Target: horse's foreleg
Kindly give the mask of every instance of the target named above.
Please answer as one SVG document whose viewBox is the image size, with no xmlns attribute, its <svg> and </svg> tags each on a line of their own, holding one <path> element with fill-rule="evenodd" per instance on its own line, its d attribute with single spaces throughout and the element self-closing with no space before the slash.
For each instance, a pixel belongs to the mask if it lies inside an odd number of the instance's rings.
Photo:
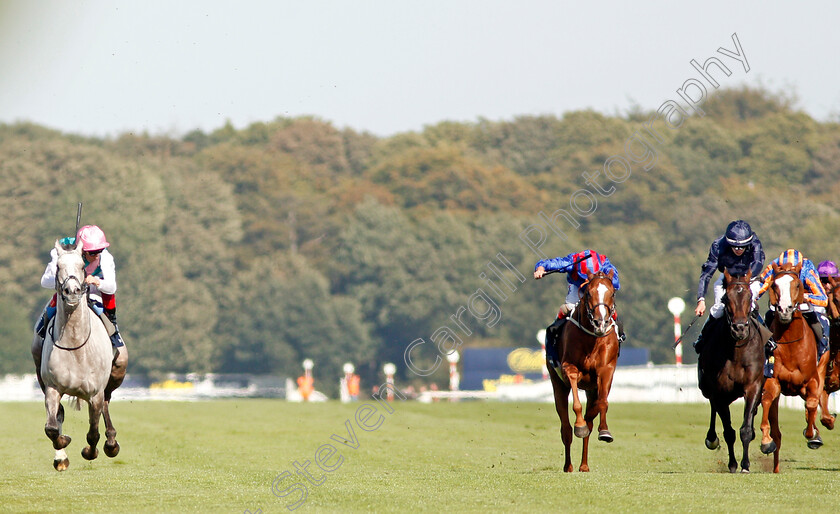
<svg viewBox="0 0 840 514">
<path fill-rule="evenodd" d="M 89 406 L 89 430 L 86 437 L 88 444 L 81 452 L 83 457 L 87 460 L 92 460 L 98 457 L 98 450 L 96 447 L 100 438 L 99 427 L 99 419 L 102 414 L 104 402 L 103 393 L 101 392 L 88 400 Z"/>
<path fill-rule="evenodd" d="M 729 457 L 728 466 L 730 473 L 735 473 L 738 468 L 734 452 L 734 446 L 736 439 L 736 435 L 731 423 L 731 417 L 729 405 L 724 405 L 724 402 L 716 402 L 714 407 L 720 418 L 723 431 L 724 439 L 727 445 Z"/>
<path fill-rule="evenodd" d="M 574 435 L 580 438 L 586 438 L 590 433 L 583 416 L 583 408 L 580 399 L 578 384 L 580 377 L 580 373 L 574 366 L 566 365 L 564 371 L 569 381 L 569 386 L 571 390 L 573 402 L 572 406 L 576 419 L 574 425 Z"/>
<path fill-rule="evenodd" d="M 64 449 L 71 441 L 71 437 L 61 434 L 63 419 L 63 408 L 60 402 L 62 395 L 54 388 L 48 386 L 45 390 L 45 405 L 47 417 L 45 428 L 46 435 L 51 440 L 56 451 L 53 464 L 55 469 L 59 471 L 65 471 L 69 466 L 69 460 Z"/>
<path fill-rule="evenodd" d="M 548 368 L 554 393 L 556 410 L 561 422 L 561 437 L 564 447 L 565 459 L 563 468 L 564 472 L 573 472 L 570 453 L 573 436 L 568 410 L 568 402 L 569 388 L 559 377 L 554 368 L 549 365 Z"/>
<path fill-rule="evenodd" d="M 762 420 L 760 426 L 762 434 L 760 449 L 762 453 L 767 454 L 773 453 L 777 450 L 777 445 L 771 433 L 772 430 L 770 416 L 773 404 L 778 401 L 780 390 L 780 386 L 778 380 L 774 378 L 766 378 L 761 400 L 762 410 Z"/>
<path fill-rule="evenodd" d="M 761 395 L 762 388 L 761 381 L 748 386 L 745 390 L 744 400 L 745 399 L 743 424 L 740 429 L 740 437 L 742 444 L 743 452 L 741 464 L 741 469 L 742 473 L 749 473 L 750 468 L 749 451 L 750 442 L 755 438 L 754 421 Z"/>
</svg>

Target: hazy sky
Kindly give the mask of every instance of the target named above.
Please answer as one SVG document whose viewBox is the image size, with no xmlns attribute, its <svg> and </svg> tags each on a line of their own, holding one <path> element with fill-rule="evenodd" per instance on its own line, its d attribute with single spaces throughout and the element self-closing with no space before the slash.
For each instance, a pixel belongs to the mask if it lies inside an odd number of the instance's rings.
<svg viewBox="0 0 840 514">
<path fill-rule="evenodd" d="M 141 1 L 0 1 L 0 122 L 31 121 L 67 132 L 104 136 L 129 131 L 179 135 L 196 128 L 211 132 L 229 120 L 238 128 L 280 116 L 315 115 L 336 125 L 388 135 L 445 120 L 508 119 L 525 114 L 561 114 L 588 107 L 610 114 L 624 112 L 634 105 L 653 110 L 668 99 L 678 99 L 675 90 L 698 73 L 689 64 L 691 58 L 703 62 L 721 47 L 734 49 L 730 35 L 737 33 L 751 69 L 748 74 L 733 60 L 732 76 L 719 80 L 723 86 L 757 85 L 798 95 L 800 107 L 819 120 L 840 118 L 840 79 L 836 57 L 840 44 L 840 2 L 760 2 L 702 1 L 693 2 L 425 1 Z"/>
</svg>

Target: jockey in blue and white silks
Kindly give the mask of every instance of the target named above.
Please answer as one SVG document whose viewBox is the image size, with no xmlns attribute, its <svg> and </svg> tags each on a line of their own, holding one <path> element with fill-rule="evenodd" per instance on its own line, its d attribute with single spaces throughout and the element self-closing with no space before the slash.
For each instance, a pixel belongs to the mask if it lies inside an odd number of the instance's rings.
<svg viewBox="0 0 840 514">
<path fill-rule="evenodd" d="M 696 315 L 701 317 L 705 310 L 705 294 L 712 277 L 716 271 L 722 273 L 714 283 L 714 302 L 709 310 L 710 317 L 720 318 L 724 311 L 722 300 L 724 289 L 722 281 L 722 274 L 725 269 L 733 276 L 743 276 L 750 272 L 752 277 L 751 288 L 754 302 L 757 298 L 760 285 L 758 278 L 764 265 L 765 255 L 760 241 L 747 222 L 740 219 L 729 224 L 725 234 L 712 243 L 707 260 L 703 265 L 698 286 Z"/>
</svg>

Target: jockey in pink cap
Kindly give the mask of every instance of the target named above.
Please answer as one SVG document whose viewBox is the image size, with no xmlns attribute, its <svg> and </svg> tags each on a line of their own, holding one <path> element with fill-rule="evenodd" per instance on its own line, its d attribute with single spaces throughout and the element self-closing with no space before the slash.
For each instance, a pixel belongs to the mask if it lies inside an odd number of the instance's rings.
<svg viewBox="0 0 840 514">
<path fill-rule="evenodd" d="M 81 242 L 86 274 L 85 281 L 89 288 L 89 293 L 100 296 L 101 303 L 91 302 L 94 309 L 101 317 L 103 313 L 109 322 L 106 323 L 113 347 L 117 350 L 125 345 L 117 326 L 115 293 L 117 288 L 114 259 L 107 249 L 110 245 L 101 229 L 93 224 L 80 228 L 76 237 L 66 237 L 60 240 L 60 244 L 74 246 Z M 55 294 L 45 308 L 34 331 L 39 337 L 35 338 L 32 348 L 40 383 L 40 371 L 41 351 L 47 328 L 56 311 L 56 296 Z M 56 249 L 50 251 L 51 259 L 41 278 L 41 286 L 48 289 L 55 289 L 55 279 L 58 257 Z M 108 326 L 110 322 L 113 328 Z"/>
</svg>

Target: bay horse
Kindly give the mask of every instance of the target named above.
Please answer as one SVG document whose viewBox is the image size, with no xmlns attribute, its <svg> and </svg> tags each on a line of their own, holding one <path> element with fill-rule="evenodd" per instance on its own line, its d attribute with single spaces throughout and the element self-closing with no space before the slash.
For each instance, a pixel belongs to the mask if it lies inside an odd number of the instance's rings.
<svg viewBox="0 0 840 514">
<path fill-rule="evenodd" d="M 711 330 L 706 344 L 698 359 L 699 387 L 702 393 L 709 401 L 711 409 L 710 425 L 705 440 L 706 447 L 713 451 L 719 447 L 719 441 L 715 429 L 716 416 L 720 416 L 725 441 L 728 447 L 729 459 L 728 466 L 731 474 L 739 470 L 734 451 L 735 432 L 731 425 L 730 404 L 738 398 L 745 400 L 743 420 L 740 430 L 743 453 L 741 464 L 741 473 L 750 473 L 749 445 L 755 437 L 754 420 L 761 397 L 764 384 L 764 339 L 757 325 L 751 321 L 752 295 L 750 288 L 751 272 L 744 276 L 734 277 L 724 270 L 724 300 L 727 323 L 717 323 Z"/>
<path fill-rule="evenodd" d="M 774 361 L 774 377 L 766 379 L 762 398 L 761 451 L 766 454 L 774 453 L 774 473 L 779 473 L 779 454 L 781 442 L 781 433 L 778 421 L 778 405 L 780 394 L 788 396 L 799 396 L 805 399 L 806 413 L 806 427 L 803 432 L 809 448 L 816 449 L 823 445 L 816 424 L 816 411 L 822 391 L 829 351 L 817 361 L 817 344 L 815 335 L 800 311 L 800 305 L 805 303 L 804 288 L 800 279 L 801 263 L 795 266 L 790 263 L 780 265 L 774 262 L 772 266 L 774 273 L 773 283 L 769 290 L 769 304 L 775 308 L 775 315 L 770 326 L 777 346 L 773 353 Z"/>
<path fill-rule="evenodd" d="M 45 432 L 56 451 L 53 464 L 56 470 L 65 471 L 70 464 L 64 449 L 71 441 L 70 436 L 61 433 L 64 415 L 61 399 L 66 394 L 86 401 L 89 405 L 89 430 L 86 437 L 88 444 L 81 452 L 84 459 L 93 460 L 98 456 L 97 444 L 100 438 L 99 429 L 99 416 L 105 416 L 107 441 L 104 446 L 105 454 L 113 458 L 119 451 L 119 445 L 116 440 L 116 431 L 111 422 L 107 407 L 106 397 L 110 401 L 111 392 L 120 385 L 125 374 L 125 361 L 119 370 L 106 328 L 94 311 L 88 307 L 85 279 L 85 268 L 81 245 L 66 247 L 56 240 L 55 246 L 58 256 L 56 273 L 57 307 L 52 326 L 48 328 L 41 350 L 40 372 L 47 416 Z M 127 354 L 122 354 L 123 359 L 127 359 Z"/>
<path fill-rule="evenodd" d="M 828 410 L 829 394 L 840 390 L 840 279 L 833 277 L 828 277 L 823 283 L 828 299 L 828 307 L 827 311 L 830 322 L 830 343 L 829 356 L 822 394 L 820 400 L 821 422 L 827 429 L 832 430 L 835 424 L 836 415 L 831 415 Z"/>
<path fill-rule="evenodd" d="M 554 391 L 555 407 L 561 422 L 561 436 L 565 449 L 564 472 L 573 472 L 570 453 L 573 432 L 568 410 L 568 398 L 571 391 L 573 400 L 572 408 L 575 414 L 574 435 L 583 439 L 582 458 L 579 471 L 588 472 L 588 445 L 594 418 L 600 414 L 598 440 L 612 443 L 613 437 L 609 431 L 606 418 L 608 403 L 607 398 L 611 387 L 619 350 L 615 313 L 613 278 L 614 270 L 607 274 L 601 272 L 590 274 L 580 289 L 582 298 L 555 339 L 559 361 L 556 368 L 547 357 L 547 367 Z M 586 392 L 587 405 L 584 415 L 579 395 L 581 389 Z"/>
</svg>

